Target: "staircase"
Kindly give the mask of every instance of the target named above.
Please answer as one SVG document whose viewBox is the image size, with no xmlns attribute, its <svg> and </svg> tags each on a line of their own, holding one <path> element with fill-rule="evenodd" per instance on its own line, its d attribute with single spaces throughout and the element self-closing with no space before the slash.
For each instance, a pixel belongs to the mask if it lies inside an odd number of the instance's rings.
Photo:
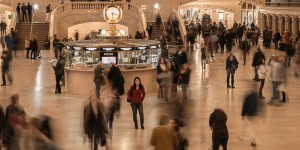
<svg viewBox="0 0 300 150">
<path fill-rule="evenodd" d="M 32 37 L 35 36 L 36 36 L 36 41 L 37 39 L 39 49 L 42 50 L 44 49 L 44 42 L 49 33 L 49 23 L 33 23 L 32 33 Z M 30 38 L 31 24 L 32 23 L 17 23 L 16 26 L 16 30 L 19 38 L 19 42 L 18 49 L 23 50 L 25 50 L 25 41 L 26 37 Z"/>
<path fill-rule="evenodd" d="M 152 30 L 152 35 L 151 40 L 155 40 L 155 39 L 159 40 L 160 38 L 164 33 L 163 27 L 161 27 L 159 31 L 157 28 L 155 22 L 149 22 L 146 24 L 152 24 L 153 29 Z M 175 43 L 176 40 L 174 36 L 174 31 L 171 36 L 171 42 L 168 44 L 175 45 L 176 41 Z M 165 24 L 164 25 L 166 29 L 168 24 L 167 22 L 165 22 L 161 24 Z"/>
</svg>

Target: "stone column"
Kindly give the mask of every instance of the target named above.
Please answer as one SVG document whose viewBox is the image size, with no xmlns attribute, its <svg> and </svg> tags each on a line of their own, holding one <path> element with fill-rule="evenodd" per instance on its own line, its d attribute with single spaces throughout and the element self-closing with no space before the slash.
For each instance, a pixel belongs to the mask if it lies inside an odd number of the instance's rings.
<svg viewBox="0 0 300 150">
<path fill-rule="evenodd" d="M 265 21 L 265 14 L 261 14 L 261 29 L 262 31 L 265 27 L 266 26 Z"/>
<path fill-rule="evenodd" d="M 285 15 L 285 29 L 284 30 L 289 32 L 289 16 L 287 15 Z"/>
<path fill-rule="evenodd" d="M 270 15 L 268 14 L 266 14 L 267 18 L 266 19 L 266 27 L 267 25 L 270 29 Z"/>
<path fill-rule="evenodd" d="M 283 23 L 282 18 L 283 20 L 282 15 L 278 15 L 278 30 L 282 36 L 284 32 L 283 29 Z"/>
<path fill-rule="evenodd" d="M 278 30 L 277 23 L 277 17 L 278 16 L 274 15 L 272 17 L 272 29 L 274 34 L 276 30 L 277 28 Z"/>
<path fill-rule="evenodd" d="M 297 17 L 296 16 L 292 16 L 292 34 L 291 32 L 292 37 L 296 37 L 296 36 L 298 32 L 297 30 L 296 32 L 297 28 L 296 30 L 297 21 Z"/>
<path fill-rule="evenodd" d="M 262 21 L 262 15 L 264 14 L 260 13 L 258 15 L 258 26 L 257 24 L 258 28 L 262 29 L 263 25 L 262 23 L 263 19 Z"/>
</svg>

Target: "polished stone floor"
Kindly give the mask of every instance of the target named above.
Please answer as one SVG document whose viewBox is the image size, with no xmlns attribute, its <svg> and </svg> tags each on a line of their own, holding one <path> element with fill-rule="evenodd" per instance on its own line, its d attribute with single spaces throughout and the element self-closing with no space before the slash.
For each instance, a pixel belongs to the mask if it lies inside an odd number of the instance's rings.
<svg viewBox="0 0 300 150">
<path fill-rule="evenodd" d="M 239 50 L 235 47 L 234 51 L 240 63 L 235 79 L 236 85 L 236 89 L 226 89 L 226 82 L 225 61 L 228 54 L 216 54 L 214 62 L 208 65 L 206 72 L 201 71 L 200 55 L 200 51 L 189 52 L 190 61 L 192 70 L 188 101 L 186 105 L 185 119 L 186 125 L 184 132 L 190 143 L 189 150 L 207 150 L 211 144 L 211 130 L 209 130 L 208 121 L 209 115 L 213 110 L 216 102 L 218 102 L 228 115 L 228 126 L 230 137 L 228 145 L 228 150 L 251 150 L 250 141 L 249 136 L 246 135 L 242 142 L 238 137 L 243 131 L 244 126 L 240 114 L 244 95 L 249 91 L 253 76 L 253 70 L 251 66 L 254 48 L 252 48 L 245 67 L 242 64 L 242 58 Z M 54 120 L 56 143 L 64 149 L 69 150 L 84 150 L 89 149 L 88 143 L 84 143 L 81 129 L 83 104 L 89 96 L 69 94 L 63 91 L 63 94 L 59 95 L 54 94 L 55 79 L 53 70 L 47 62 L 50 58 L 49 51 L 42 51 L 43 58 L 39 60 L 34 60 L 23 58 L 23 51 L 20 51 L 17 58 L 14 58 L 12 64 L 12 71 L 15 84 L 4 87 L 0 87 L 0 102 L 3 107 L 7 106 L 9 102 L 9 97 L 14 93 L 20 93 L 20 102 L 24 106 L 29 117 L 45 114 L 52 116 Z M 264 150 L 292 150 L 300 148 L 300 101 L 299 103 L 300 94 L 299 90 L 300 84 L 300 79 L 293 76 L 293 65 L 288 70 L 288 83 L 287 85 L 288 103 L 283 106 L 267 106 L 267 113 L 265 122 L 260 123 L 257 128 L 259 132 L 258 145 L 255 149 Z M 110 147 L 114 150 L 150 150 L 155 148 L 150 146 L 149 141 L 152 130 L 157 124 L 157 119 L 160 114 L 172 115 L 170 113 L 174 108 L 172 104 L 165 104 L 162 99 L 156 98 L 156 93 L 148 94 L 144 102 L 145 124 L 145 130 L 135 130 L 133 125 L 130 106 L 126 102 L 126 98 L 122 96 L 122 103 L 120 117 L 115 119 Z M 271 98 L 271 82 L 268 74 L 264 90 L 265 102 Z M 268 59 L 272 54 L 279 53 L 272 49 L 270 50 L 264 50 Z M 178 96 L 180 96 L 180 87 Z"/>
</svg>

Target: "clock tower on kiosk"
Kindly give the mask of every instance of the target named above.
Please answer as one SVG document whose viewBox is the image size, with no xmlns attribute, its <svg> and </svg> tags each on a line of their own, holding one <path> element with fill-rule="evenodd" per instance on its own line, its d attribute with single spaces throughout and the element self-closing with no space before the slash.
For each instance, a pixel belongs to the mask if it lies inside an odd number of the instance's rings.
<svg viewBox="0 0 300 150">
<path fill-rule="evenodd" d="M 114 3 L 114 0 L 111 0 L 111 4 L 106 5 L 103 11 L 104 20 L 109 23 L 110 26 L 107 32 L 108 36 L 109 35 L 115 36 L 120 35 L 119 31 L 117 30 L 116 25 L 122 18 L 122 8 L 118 5 Z"/>
</svg>

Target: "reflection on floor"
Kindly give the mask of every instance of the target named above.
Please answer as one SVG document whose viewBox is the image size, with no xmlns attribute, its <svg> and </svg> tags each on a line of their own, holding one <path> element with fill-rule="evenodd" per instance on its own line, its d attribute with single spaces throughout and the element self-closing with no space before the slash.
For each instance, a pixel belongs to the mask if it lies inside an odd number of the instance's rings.
<svg viewBox="0 0 300 150">
<path fill-rule="evenodd" d="M 228 115 L 228 126 L 230 137 L 228 147 L 231 150 L 251 150 L 249 135 L 242 141 L 236 137 L 242 132 L 244 126 L 240 114 L 243 97 L 248 90 L 253 77 L 253 70 L 251 66 L 254 48 L 248 56 L 246 66 L 242 66 L 242 55 L 235 47 L 234 51 L 240 63 L 235 79 L 236 80 L 235 89 L 226 89 L 226 82 L 225 61 L 228 54 L 223 54 L 217 53 L 213 63 L 209 64 L 206 72 L 201 72 L 200 51 L 189 52 L 190 61 L 192 70 L 189 92 L 189 98 L 187 104 L 186 119 L 187 125 L 185 133 L 190 143 L 190 150 L 208 149 L 211 144 L 211 132 L 208 125 L 208 117 L 213 110 L 216 102 L 220 102 L 221 106 Z M 88 149 L 89 145 L 83 142 L 81 127 L 82 107 L 83 102 L 87 100 L 87 96 L 69 94 L 65 92 L 60 95 L 54 94 L 55 79 L 53 70 L 47 62 L 50 58 L 48 51 L 43 51 L 43 59 L 39 60 L 34 60 L 18 57 L 13 59 L 12 70 L 15 84 L 0 88 L 0 104 L 5 107 L 9 104 L 9 96 L 15 93 L 19 93 L 21 103 L 25 108 L 29 116 L 36 116 L 40 114 L 48 114 L 54 117 L 56 130 L 55 134 L 57 144 L 67 150 L 81 150 Z M 282 107 L 272 106 L 267 106 L 267 119 L 257 127 L 259 131 L 259 136 L 257 149 L 266 150 L 280 150 L 284 149 L 288 150 L 297 149 L 300 145 L 300 118 L 299 103 L 300 92 L 298 93 L 300 85 L 300 79 L 293 77 L 293 65 L 288 71 L 288 103 Z M 148 150 L 153 149 L 149 143 L 152 130 L 157 124 L 157 117 L 161 114 L 169 114 L 170 109 L 173 109 L 172 104 L 167 104 L 163 103 L 163 99 L 157 99 L 155 93 L 148 95 L 144 101 L 145 125 L 146 130 L 135 130 L 132 119 L 130 106 L 122 96 L 121 116 L 115 120 L 111 145 L 111 149 L 118 150 Z M 271 82 L 268 74 L 264 90 L 265 102 L 271 98 Z M 269 59 L 271 55 L 278 52 L 269 49 L 264 51 Z"/>
</svg>

